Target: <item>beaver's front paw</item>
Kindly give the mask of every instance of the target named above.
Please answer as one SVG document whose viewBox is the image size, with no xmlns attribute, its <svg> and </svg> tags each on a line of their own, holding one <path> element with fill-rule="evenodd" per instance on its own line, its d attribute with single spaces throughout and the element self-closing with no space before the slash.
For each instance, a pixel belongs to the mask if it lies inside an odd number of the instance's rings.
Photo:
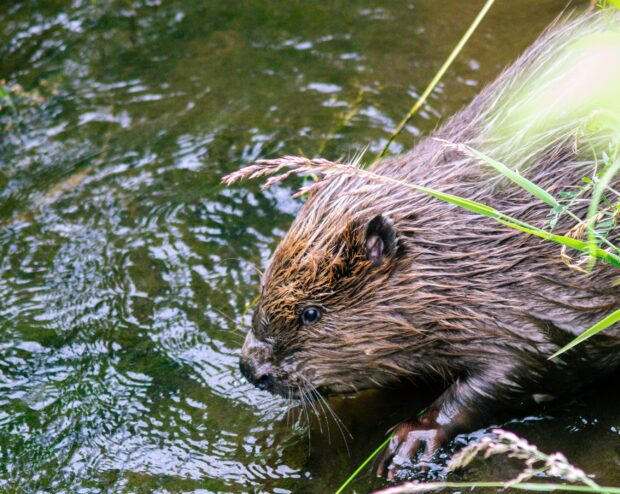
<svg viewBox="0 0 620 494">
<path fill-rule="evenodd" d="M 420 449 L 425 448 L 419 461 L 429 461 L 443 442 L 443 435 L 440 428 L 426 428 L 424 424 L 419 421 L 401 423 L 397 426 L 387 448 L 377 471 L 377 476 L 383 476 L 387 469 L 387 479 L 391 481 L 399 469 L 403 467 Z"/>
</svg>

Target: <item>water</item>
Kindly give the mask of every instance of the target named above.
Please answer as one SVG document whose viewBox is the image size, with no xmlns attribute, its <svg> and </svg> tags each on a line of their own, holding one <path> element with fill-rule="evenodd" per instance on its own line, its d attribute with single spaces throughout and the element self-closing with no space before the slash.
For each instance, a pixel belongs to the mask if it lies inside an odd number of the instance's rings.
<svg viewBox="0 0 620 494">
<path fill-rule="evenodd" d="M 332 492 L 381 441 L 386 428 L 429 401 L 428 393 L 406 398 L 398 393 L 373 393 L 332 402 L 353 436 L 346 446 L 333 422 L 328 430 L 314 420 L 310 436 L 283 414 L 285 403 L 245 384 L 237 368 L 238 353 L 249 319 L 247 308 L 257 294 L 258 273 L 299 207 L 286 187 L 263 193 L 255 183 L 224 190 L 219 183 L 221 176 L 258 157 L 300 152 L 333 158 L 352 156 L 367 146 L 376 153 L 415 97 L 419 94 L 480 7 L 481 1 L 380 2 L 375 0 L 311 2 L 272 1 L 212 2 L 142 0 L 4 1 L 0 7 L 0 76 L 13 94 L 0 113 L 0 488 L 4 492 Z M 416 139 L 468 101 L 534 38 L 565 5 L 565 0 L 498 2 L 424 109 L 394 146 L 394 152 L 411 147 Z M 542 415 L 512 426 L 548 452 L 560 449 L 602 483 L 620 485 L 620 400 L 606 394 L 582 401 L 550 417 Z M 465 479 L 508 478 L 517 472 L 515 465 L 499 460 L 460 474 Z M 358 493 L 383 485 L 369 468 L 354 485 Z M 339 126 L 348 111 L 353 117 Z"/>
</svg>

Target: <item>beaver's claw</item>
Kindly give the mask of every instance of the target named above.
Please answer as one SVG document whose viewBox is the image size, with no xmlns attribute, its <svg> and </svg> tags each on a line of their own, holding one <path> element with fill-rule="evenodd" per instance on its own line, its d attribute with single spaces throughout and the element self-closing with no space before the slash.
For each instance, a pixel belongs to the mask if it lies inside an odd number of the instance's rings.
<svg viewBox="0 0 620 494">
<path fill-rule="evenodd" d="M 440 430 L 435 428 L 427 429 L 418 421 L 413 422 L 406 422 L 397 426 L 382 459 L 377 471 L 377 476 L 383 476 L 387 469 L 387 479 L 392 481 L 397 471 L 417 453 L 420 449 L 424 448 L 424 451 L 419 460 L 422 462 L 429 461 L 442 443 Z"/>
</svg>

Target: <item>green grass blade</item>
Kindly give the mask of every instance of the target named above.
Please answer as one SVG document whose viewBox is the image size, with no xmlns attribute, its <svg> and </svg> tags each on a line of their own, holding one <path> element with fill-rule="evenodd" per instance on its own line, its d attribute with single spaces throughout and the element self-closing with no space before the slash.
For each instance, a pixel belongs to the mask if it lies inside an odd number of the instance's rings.
<svg viewBox="0 0 620 494">
<path fill-rule="evenodd" d="M 7 90 L 1 86 L 0 87 L 0 100 L 4 101 L 12 110 L 15 110 L 16 108 L 12 100 L 11 93 Z"/>
<path fill-rule="evenodd" d="M 597 248 L 595 225 L 595 217 L 598 212 L 599 206 L 604 190 L 609 184 L 620 169 L 620 159 L 611 165 L 597 184 L 593 192 L 592 197 L 588 211 L 587 219 L 588 241 L 590 252 L 592 259 L 596 258 L 593 254 Z"/>
<path fill-rule="evenodd" d="M 558 211 L 564 210 L 563 206 L 547 191 L 525 178 L 515 171 L 498 161 L 477 150 L 465 145 L 457 145 L 457 147 L 466 153 L 488 164 L 535 197 L 539 199 Z"/>
<path fill-rule="evenodd" d="M 544 239 L 553 241 L 554 242 L 582 252 L 588 252 L 595 257 L 604 261 L 616 267 L 620 268 L 620 257 L 597 247 L 592 251 L 588 243 L 573 238 L 555 234 L 542 230 L 514 219 L 505 215 L 501 215 L 506 218 L 498 219 L 499 222 L 507 226 Z"/>
<path fill-rule="evenodd" d="M 606 0 L 607 6 L 605 7 L 614 7 L 620 9 L 620 0 Z"/>
<path fill-rule="evenodd" d="M 535 236 L 584 252 L 591 252 L 588 243 L 568 237 L 551 233 L 504 214 L 489 206 L 481 203 L 426 187 L 408 183 L 404 181 L 384 176 L 365 170 L 360 170 L 359 173 L 366 176 L 371 179 L 380 182 L 398 185 L 430 195 L 436 198 L 484 216 L 492 218 L 504 225 Z M 595 257 L 605 261 L 614 266 L 620 268 L 620 256 L 611 253 L 597 247 L 592 252 Z"/>
<path fill-rule="evenodd" d="M 585 331 L 580 335 L 549 358 L 552 359 L 562 354 L 587 339 L 603 330 L 620 321 L 620 308 L 600 321 L 590 328 Z"/>
<path fill-rule="evenodd" d="M 412 185 L 414 189 L 432 196 L 445 202 L 450 203 L 484 216 L 495 218 L 501 215 L 498 211 L 491 207 L 481 203 L 457 196 L 421 186 Z"/>
<path fill-rule="evenodd" d="M 393 436 L 391 433 L 382 444 L 374 451 L 369 456 L 347 479 L 339 488 L 334 494 L 341 494 L 344 490 L 374 458 L 386 447 Z M 416 417 L 418 417 L 425 413 L 428 409 L 428 407 L 425 407 L 417 413 Z"/>
<path fill-rule="evenodd" d="M 382 150 L 375 159 L 375 163 L 384 157 L 395 138 L 399 135 L 414 115 L 418 112 L 441 79 L 454 60 L 458 55 L 487 13 L 495 0 L 487 0 L 472 23 L 457 44 L 424 91 L 418 100 L 417 100 L 408 113 L 401 121 L 393 132 Z"/>
<path fill-rule="evenodd" d="M 360 465 L 347 479 L 338 489 L 334 494 L 341 494 L 344 490 L 359 474 L 388 444 L 392 437 L 390 434 L 382 444 L 373 451 L 370 456 L 363 461 Z"/>
</svg>

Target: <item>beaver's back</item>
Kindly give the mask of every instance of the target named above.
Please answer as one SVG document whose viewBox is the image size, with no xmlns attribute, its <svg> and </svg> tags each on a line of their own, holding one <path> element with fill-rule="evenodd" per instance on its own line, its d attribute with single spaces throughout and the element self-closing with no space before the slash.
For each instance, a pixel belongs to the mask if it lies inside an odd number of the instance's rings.
<svg viewBox="0 0 620 494">
<path fill-rule="evenodd" d="M 619 270 L 599 260 L 588 274 L 569 268 L 558 245 L 508 228 L 490 219 L 403 187 L 387 186 L 364 193 L 349 194 L 363 189 L 367 184 L 362 177 L 337 180 L 308 201 L 295 222 L 307 229 L 312 222 L 329 237 L 340 230 L 344 218 L 367 218 L 379 213 L 391 217 L 406 249 L 410 261 L 402 263 L 407 275 L 392 277 L 393 287 L 382 287 L 386 294 L 412 283 L 416 285 L 418 321 L 456 345 L 449 352 L 477 352 L 471 340 L 485 341 L 484 334 L 501 339 L 504 350 L 517 350 L 538 360 L 537 367 L 560 346 L 620 307 Z M 563 121 L 545 130 L 546 139 L 536 137 L 527 145 L 520 142 L 529 131 L 514 136 L 502 134 L 492 128 L 532 127 L 534 123 L 510 122 L 508 105 L 520 106 L 519 95 L 538 77 L 544 79 L 549 63 L 578 40 L 608 30 L 620 32 L 620 15 L 607 16 L 599 14 L 572 21 L 558 21 L 527 52 L 469 105 L 443 125 L 433 136 L 423 139 L 411 152 L 371 167 L 376 173 L 480 202 L 536 227 L 547 230 L 553 217 L 550 207 L 485 163 L 466 155 L 450 144 L 465 144 L 490 154 L 557 198 L 583 187 L 583 177 L 590 177 L 601 163 L 591 152 L 593 141 L 599 147 L 598 135 L 589 140 L 583 137 L 583 120 Z M 609 344 L 620 338 L 620 329 L 616 325 L 572 353 L 575 361 L 590 366 L 593 374 L 618 367 L 620 353 L 612 351 Z M 565 213 L 559 217 L 552 232 L 564 235 L 574 234 L 579 224 L 574 218 Z M 591 196 L 589 190 L 569 210 L 583 222 L 587 217 Z M 610 243 L 620 244 L 619 228 L 608 235 Z M 620 187 L 620 175 L 616 175 L 610 185 L 618 191 Z M 576 260 L 581 254 L 568 250 Z M 558 91 L 563 82 L 560 78 L 556 83 Z M 318 244 L 328 243 L 323 237 Z"/>
</svg>

